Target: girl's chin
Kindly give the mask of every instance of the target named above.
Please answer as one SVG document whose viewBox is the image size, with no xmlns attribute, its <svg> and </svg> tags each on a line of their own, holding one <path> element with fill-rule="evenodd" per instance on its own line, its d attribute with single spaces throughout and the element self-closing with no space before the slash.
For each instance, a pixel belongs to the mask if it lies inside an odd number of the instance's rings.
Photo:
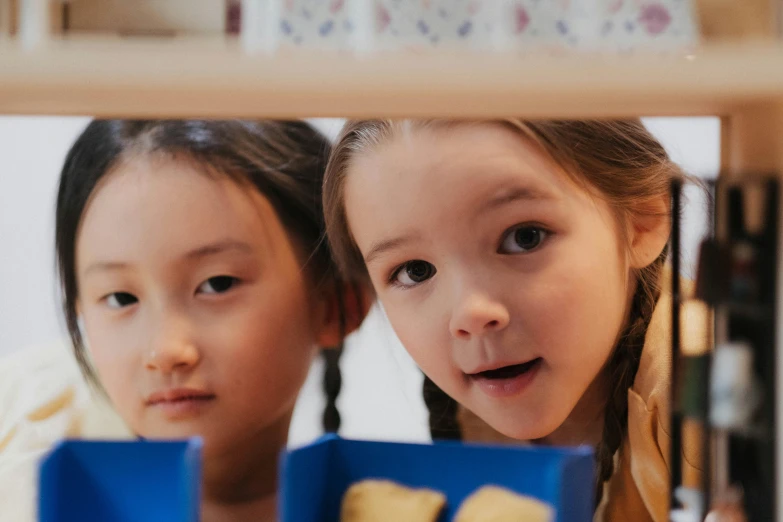
<svg viewBox="0 0 783 522">
<path fill-rule="evenodd" d="M 547 418 L 527 419 L 523 422 L 517 421 L 510 421 L 510 415 L 499 411 L 496 415 L 488 416 L 483 419 L 483 423 L 489 428 L 506 438 L 521 442 L 526 441 L 539 441 L 545 444 L 547 438 L 554 434 L 564 421 L 557 419 Z"/>
</svg>

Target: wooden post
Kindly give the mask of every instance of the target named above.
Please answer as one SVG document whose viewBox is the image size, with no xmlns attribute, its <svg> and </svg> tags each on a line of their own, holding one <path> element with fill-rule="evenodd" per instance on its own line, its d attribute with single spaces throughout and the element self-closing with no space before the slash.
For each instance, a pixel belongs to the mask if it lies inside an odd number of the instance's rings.
<svg viewBox="0 0 783 522">
<path fill-rule="evenodd" d="M 777 0 L 697 0 L 696 3 L 702 38 L 709 42 L 739 40 L 768 40 L 774 38 L 780 28 L 780 7 Z"/>
<path fill-rule="evenodd" d="M 783 171 L 783 115 L 783 102 L 769 102 L 752 105 L 736 112 L 729 117 L 723 119 L 721 136 L 722 164 L 723 170 L 733 176 L 751 172 L 778 172 Z"/>
</svg>

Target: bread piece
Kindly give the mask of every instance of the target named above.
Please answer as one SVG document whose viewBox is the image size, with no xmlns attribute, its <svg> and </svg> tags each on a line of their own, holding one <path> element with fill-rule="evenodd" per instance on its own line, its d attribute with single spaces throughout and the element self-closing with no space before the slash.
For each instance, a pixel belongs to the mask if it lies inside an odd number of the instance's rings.
<svg viewBox="0 0 783 522">
<path fill-rule="evenodd" d="M 412 489 L 387 480 L 364 480 L 351 486 L 344 495 L 342 502 L 340 522 L 435 522 L 446 504 L 446 497 L 442 493 L 427 489 Z"/>
<path fill-rule="evenodd" d="M 509 490 L 495 486 L 485 486 L 480 489 L 464 500 L 455 517 L 453 522 L 554 522 L 554 511 L 550 506 L 543 502 L 533 498 L 522 496 Z"/>
</svg>

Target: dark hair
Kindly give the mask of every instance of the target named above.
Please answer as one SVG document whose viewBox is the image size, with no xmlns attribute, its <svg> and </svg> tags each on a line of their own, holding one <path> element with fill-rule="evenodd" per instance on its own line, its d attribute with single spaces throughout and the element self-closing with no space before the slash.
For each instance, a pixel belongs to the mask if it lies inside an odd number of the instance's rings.
<svg viewBox="0 0 783 522">
<path fill-rule="evenodd" d="M 680 168 L 670 159 L 662 146 L 638 119 L 614 120 L 551 120 L 529 121 L 509 119 L 490 122 L 511 128 L 535 144 L 561 166 L 570 177 L 607 202 L 615 213 L 623 239 L 628 218 L 651 214 L 650 202 L 669 197 L 671 180 L 685 178 Z M 627 393 L 636 377 L 647 328 L 660 292 L 660 279 L 667 253 L 665 248 L 652 264 L 636 271 L 637 288 L 632 300 L 628 321 L 607 363 L 606 370 L 610 376 L 612 387 L 605 410 L 602 439 L 595 451 L 598 466 L 596 494 L 600 500 L 603 483 L 611 477 L 614 469 L 613 458 L 626 434 L 628 409 Z M 335 146 L 325 175 L 324 204 L 328 235 L 336 260 L 345 276 L 369 279 L 363 257 L 353 239 L 347 220 L 343 196 L 345 180 L 349 167 L 355 156 L 378 145 L 411 128 L 458 125 L 466 123 L 445 120 L 400 121 L 387 120 L 348 121 Z M 433 438 L 461 438 L 460 427 L 457 419 L 458 407 L 455 401 L 426 378 L 423 389 L 425 402 L 430 412 L 430 427 Z"/>
<path fill-rule="evenodd" d="M 279 121 L 125 120 L 94 120 L 87 126 L 69 151 L 61 173 L 56 204 L 56 250 L 65 319 L 77 361 L 88 382 L 101 388 L 87 358 L 77 316 L 78 287 L 75 266 L 75 245 L 77 233 L 86 205 L 99 182 L 122 162 L 141 155 L 165 155 L 192 162 L 207 173 L 225 175 L 242 184 L 254 187 L 269 200 L 284 226 L 302 252 L 307 272 L 316 287 L 332 285 L 338 297 L 344 335 L 343 283 L 334 265 L 325 237 L 321 197 L 323 175 L 331 148 L 329 141 L 307 123 L 299 121 Z M 328 403 L 323 418 L 325 431 L 337 432 L 340 422 L 336 401 L 340 386 L 339 356 L 342 350 L 341 346 L 324 351 L 326 366 L 324 377 Z"/>
</svg>

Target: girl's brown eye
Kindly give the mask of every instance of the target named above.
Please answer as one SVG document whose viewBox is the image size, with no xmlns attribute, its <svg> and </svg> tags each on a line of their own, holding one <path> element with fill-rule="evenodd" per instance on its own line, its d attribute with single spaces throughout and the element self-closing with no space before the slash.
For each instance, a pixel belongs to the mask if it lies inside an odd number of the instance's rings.
<svg viewBox="0 0 783 522">
<path fill-rule="evenodd" d="M 406 263 L 400 267 L 392 277 L 393 283 L 406 287 L 411 287 L 421 283 L 433 277 L 437 271 L 435 267 L 431 263 L 421 260 L 413 260 Z"/>
<path fill-rule="evenodd" d="M 138 298 L 130 293 L 124 292 L 115 292 L 106 296 L 106 302 L 110 308 L 122 308 L 134 304 L 138 302 Z"/>
<path fill-rule="evenodd" d="M 226 292 L 235 286 L 240 281 L 236 277 L 228 276 L 216 276 L 210 278 L 200 285 L 199 292 L 207 294 L 220 294 Z"/>
<path fill-rule="evenodd" d="M 532 251 L 539 247 L 546 238 L 548 233 L 540 227 L 532 226 L 521 226 L 509 230 L 503 238 L 498 252 L 508 254 L 524 253 Z"/>
</svg>

